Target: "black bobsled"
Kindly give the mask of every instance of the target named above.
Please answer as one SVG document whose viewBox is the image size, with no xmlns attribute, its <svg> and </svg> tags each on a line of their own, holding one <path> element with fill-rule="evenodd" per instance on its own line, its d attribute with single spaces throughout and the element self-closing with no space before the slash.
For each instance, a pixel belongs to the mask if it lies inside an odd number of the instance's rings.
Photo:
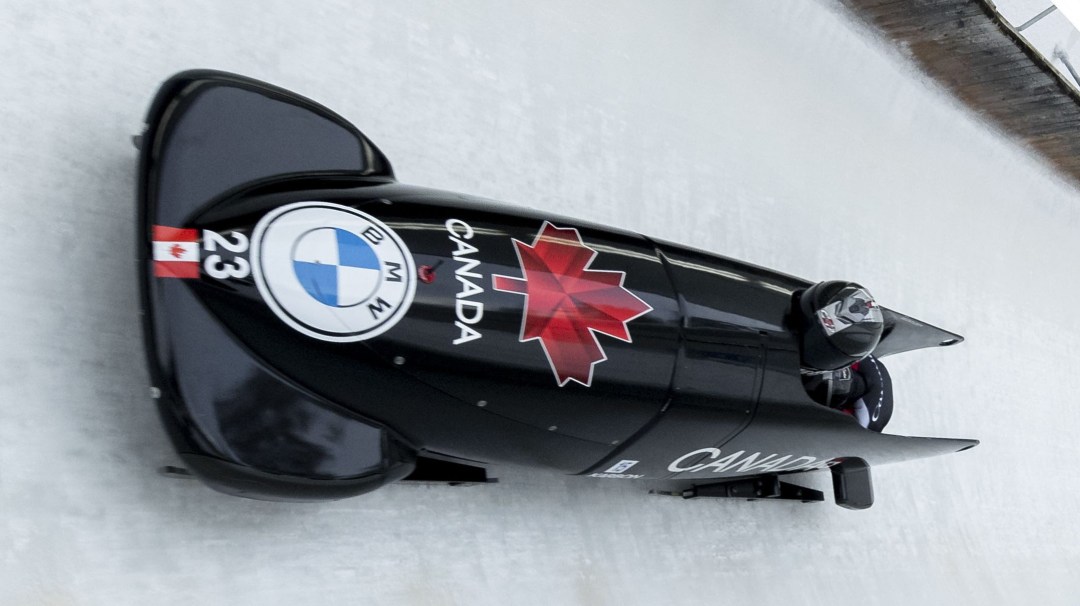
<svg viewBox="0 0 1080 606">
<path fill-rule="evenodd" d="M 845 286 L 851 307 L 807 281 L 727 258 L 615 229 L 396 182 L 390 163 L 375 145 L 344 119 L 305 98 L 258 81 L 220 72 L 191 70 L 168 79 L 153 101 L 139 145 L 139 254 L 146 341 L 155 396 L 168 433 L 189 470 L 217 490 L 255 498 L 291 500 L 335 499 L 362 493 L 399 480 L 469 483 L 488 481 L 484 465 L 510 462 L 600 478 L 649 480 L 656 492 L 681 495 L 822 500 L 821 493 L 780 481 L 790 474 L 830 467 L 839 504 L 859 509 L 872 503 L 869 466 L 965 450 L 976 440 L 905 437 L 866 430 L 851 416 L 812 401 L 804 377 L 843 366 L 873 351 L 873 357 L 960 342 L 961 337 L 875 305 L 855 285 Z M 852 309 L 873 321 L 843 332 Z M 850 348 L 834 338 L 836 333 L 858 338 Z"/>
</svg>

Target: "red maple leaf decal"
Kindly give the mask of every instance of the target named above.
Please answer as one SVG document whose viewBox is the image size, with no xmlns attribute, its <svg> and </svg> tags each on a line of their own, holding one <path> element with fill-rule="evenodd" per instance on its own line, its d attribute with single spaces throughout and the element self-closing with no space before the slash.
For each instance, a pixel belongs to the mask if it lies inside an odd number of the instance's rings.
<svg viewBox="0 0 1080 606">
<path fill-rule="evenodd" d="M 564 386 L 572 380 L 587 386 L 591 385 L 594 365 L 607 359 L 603 349 L 597 340 L 596 333 L 601 333 L 626 342 L 632 342 L 626 323 L 651 311 L 651 307 L 624 287 L 625 272 L 588 269 L 598 252 L 584 244 L 575 228 L 559 228 L 546 221 L 531 245 L 513 239 L 524 278 L 496 275 L 492 277 L 494 290 L 525 295 L 526 299 L 519 342 L 539 340 L 559 385 Z"/>
<path fill-rule="evenodd" d="M 172 256 L 176 258 L 181 258 L 186 251 L 185 247 L 179 244 L 174 244 L 170 247 L 169 251 Z"/>
</svg>

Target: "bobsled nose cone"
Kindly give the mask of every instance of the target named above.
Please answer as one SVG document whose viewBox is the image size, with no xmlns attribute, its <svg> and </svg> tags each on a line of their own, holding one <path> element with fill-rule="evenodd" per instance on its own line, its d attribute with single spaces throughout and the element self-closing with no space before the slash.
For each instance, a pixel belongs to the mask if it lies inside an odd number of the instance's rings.
<svg viewBox="0 0 1080 606">
<path fill-rule="evenodd" d="M 390 163 L 378 148 L 350 123 L 328 109 L 290 91 L 237 75 L 203 69 L 178 74 L 162 84 L 147 117 L 147 131 L 132 141 L 143 151 L 142 180 L 157 199 L 149 200 L 157 212 L 156 223 L 163 225 L 180 225 L 217 196 L 245 184 L 300 173 L 346 173 L 369 177 L 394 178 Z"/>
</svg>

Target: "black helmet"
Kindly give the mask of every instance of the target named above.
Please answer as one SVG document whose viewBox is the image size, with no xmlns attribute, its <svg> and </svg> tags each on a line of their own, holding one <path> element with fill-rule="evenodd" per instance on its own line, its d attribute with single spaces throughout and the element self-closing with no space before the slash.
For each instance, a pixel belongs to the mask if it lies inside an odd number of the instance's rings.
<svg viewBox="0 0 1080 606">
<path fill-rule="evenodd" d="M 874 350 L 881 338 L 883 330 L 883 315 L 873 298 L 862 286 L 851 282 L 839 281 L 824 281 L 816 284 L 805 290 L 800 297 L 798 313 L 801 317 L 801 357 L 803 365 L 818 370 L 831 370 L 847 366 L 867 356 Z"/>
</svg>

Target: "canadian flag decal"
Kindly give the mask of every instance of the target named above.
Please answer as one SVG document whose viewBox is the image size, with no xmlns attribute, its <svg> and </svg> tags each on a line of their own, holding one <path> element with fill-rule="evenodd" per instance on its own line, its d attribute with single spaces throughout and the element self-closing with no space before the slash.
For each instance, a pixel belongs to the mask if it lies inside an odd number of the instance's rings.
<svg viewBox="0 0 1080 606">
<path fill-rule="evenodd" d="M 154 271 L 155 277 L 168 278 L 174 278 L 197 279 L 200 274 L 200 249 L 198 241 L 198 229 L 181 229 L 155 225 L 152 229 L 152 244 Z"/>
<path fill-rule="evenodd" d="M 589 269 L 598 252 L 584 244 L 575 228 L 559 228 L 546 221 L 531 245 L 513 240 L 524 277 L 493 275 L 494 290 L 525 295 L 520 342 L 539 340 L 559 386 L 575 381 L 587 387 L 591 385 L 594 365 L 608 359 L 597 338 L 597 332 L 627 342 L 632 342 L 627 323 L 651 311 L 651 307 L 623 286 L 626 272 Z"/>
</svg>

